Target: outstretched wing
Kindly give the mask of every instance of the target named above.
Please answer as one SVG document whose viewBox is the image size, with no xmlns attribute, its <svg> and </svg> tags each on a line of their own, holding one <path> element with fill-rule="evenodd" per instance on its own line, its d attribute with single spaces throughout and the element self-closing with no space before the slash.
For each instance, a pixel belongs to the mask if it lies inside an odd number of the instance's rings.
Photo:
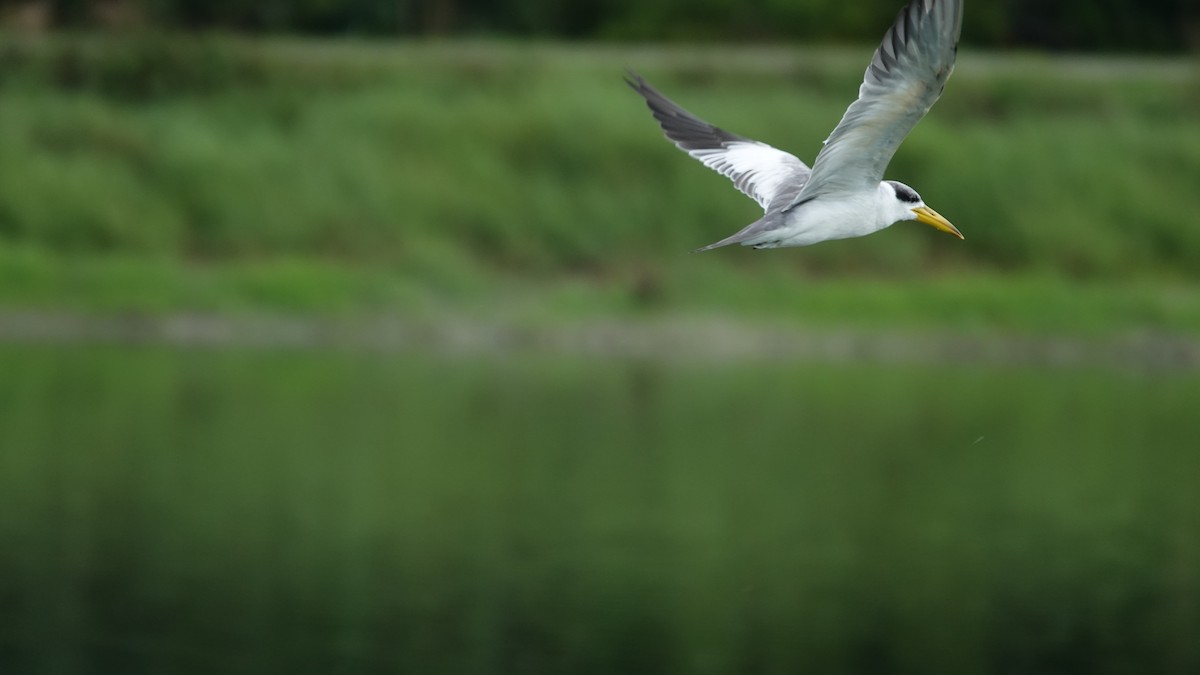
<svg viewBox="0 0 1200 675">
<path fill-rule="evenodd" d="M 807 166 L 793 155 L 770 146 L 723 130 L 696 117 L 664 96 L 633 71 L 626 82 L 643 97 L 668 138 L 679 148 L 711 168 L 732 180 L 738 189 L 758 202 L 765 210 L 778 195 L 790 197 L 796 193 L 797 185 L 805 183 L 810 172 Z"/>
<path fill-rule="evenodd" d="M 793 201 L 793 206 L 824 194 L 874 189 L 882 179 L 886 168 L 900 144 L 940 96 L 954 66 L 962 19 L 962 0 L 910 0 L 886 34 L 867 69 L 856 101 L 850 106 L 816 158 L 810 179 Z"/>
</svg>

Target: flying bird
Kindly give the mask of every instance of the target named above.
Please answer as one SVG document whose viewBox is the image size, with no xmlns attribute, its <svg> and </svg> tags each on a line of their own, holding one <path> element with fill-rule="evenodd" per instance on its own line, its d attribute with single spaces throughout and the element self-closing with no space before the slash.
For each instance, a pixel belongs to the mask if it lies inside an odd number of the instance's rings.
<svg viewBox="0 0 1200 675">
<path fill-rule="evenodd" d="M 857 100 L 851 104 L 820 150 L 811 169 L 795 156 L 758 141 L 723 130 L 696 117 L 661 94 L 632 70 L 626 82 L 643 97 L 667 136 L 680 149 L 733 181 L 738 189 L 759 203 L 765 215 L 731 236 L 697 250 L 702 251 L 733 244 L 761 248 L 804 246 L 823 241 L 868 235 L 901 221 L 915 220 L 962 239 L 963 235 L 947 220 L 927 205 L 915 190 L 900 182 L 883 179 L 884 171 L 902 141 L 939 98 L 954 66 L 962 19 L 962 0 L 911 0 L 898 15 L 867 67 Z"/>
</svg>

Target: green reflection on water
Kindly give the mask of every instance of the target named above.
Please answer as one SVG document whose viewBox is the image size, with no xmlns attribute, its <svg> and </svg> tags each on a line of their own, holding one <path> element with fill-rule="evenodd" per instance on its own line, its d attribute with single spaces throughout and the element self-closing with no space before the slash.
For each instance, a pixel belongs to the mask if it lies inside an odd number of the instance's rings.
<svg viewBox="0 0 1200 675">
<path fill-rule="evenodd" d="M 962 673 L 1195 672 L 1200 669 L 1200 466 L 1197 379 L 1096 372 L 819 366 L 745 367 L 558 360 L 440 360 L 376 355 L 6 347 L 0 358 L 0 660 L 14 672 L 821 673 L 950 672 Z"/>
</svg>

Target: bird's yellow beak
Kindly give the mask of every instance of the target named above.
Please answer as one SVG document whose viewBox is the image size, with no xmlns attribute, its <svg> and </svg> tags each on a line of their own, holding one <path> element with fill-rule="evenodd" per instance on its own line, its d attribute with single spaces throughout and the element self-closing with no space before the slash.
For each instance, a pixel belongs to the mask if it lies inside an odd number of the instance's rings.
<svg viewBox="0 0 1200 675">
<path fill-rule="evenodd" d="M 916 220 L 932 227 L 938 230 L 955 236 L 964 240 L 964 236 L 947 220 L 935 211 L 927 206 L 922 206 L 911 210 L 916 214 Z"/>
</svg>

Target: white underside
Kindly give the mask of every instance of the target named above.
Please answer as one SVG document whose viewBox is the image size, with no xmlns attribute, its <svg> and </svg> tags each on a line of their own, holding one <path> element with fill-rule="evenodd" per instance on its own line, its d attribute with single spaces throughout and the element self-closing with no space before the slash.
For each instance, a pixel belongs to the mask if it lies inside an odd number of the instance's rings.
<svg viewBox="0 0 1200 675">
<path fill-rule="evenodd" d="M 895 220 L 883 217 L 876 191 L 866 191 L 861 193 L 819 198 L 801 205 L 786 215 L 783 227 L 762 233 L 759 237 L 745 241 L 742 245 L 768 248 L 805 246 L 823 241 L 864 236 L 888 227 Z"/>
</svg>

